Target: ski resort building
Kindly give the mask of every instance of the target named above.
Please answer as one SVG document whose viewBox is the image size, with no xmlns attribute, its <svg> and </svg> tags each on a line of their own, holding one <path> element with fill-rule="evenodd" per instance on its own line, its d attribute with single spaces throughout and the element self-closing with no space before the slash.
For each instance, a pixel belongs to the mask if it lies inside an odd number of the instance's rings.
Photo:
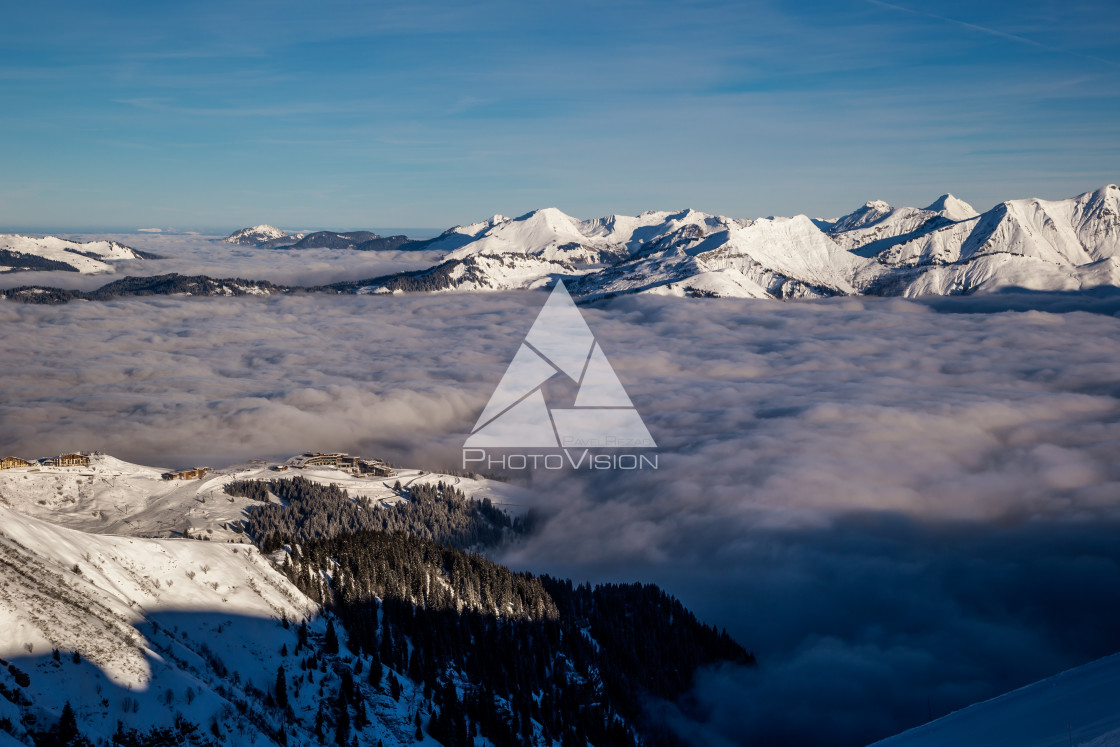
<svg viewBox="0 0 1120 747">
<path fill-rule="evenodd" d="M 0 470 L 22 467 L 26 467 L 31 466 L 31 463 L 18 457 L 11 456 L 0 459 Z"/>
<path fill-rule="evenodd" d="M 391 468 L 379 460 L 361 458 L 343 453 L 308 452 L 287 461 L 290 466 L 299 469 L 323 466 L 333 467 L 357 475 L 366 474 L 381 477 L 392 476 L 393 472 Z"/>
<path fill-rule="evenodd" d="M 193 469 L 165 473 L 161 476 L 165 480 L 183 480 L 202 479 L 210 470 L 206 467 L 197 467 Z"/>
<path fill-rule="evenodd" d="M 42 462 L 43 466 L 56 467 L 87 466 L 91 464 L 89 455 L 78 453 L 61 454 L 58 457 L 47 459 Z"/>
</svg>

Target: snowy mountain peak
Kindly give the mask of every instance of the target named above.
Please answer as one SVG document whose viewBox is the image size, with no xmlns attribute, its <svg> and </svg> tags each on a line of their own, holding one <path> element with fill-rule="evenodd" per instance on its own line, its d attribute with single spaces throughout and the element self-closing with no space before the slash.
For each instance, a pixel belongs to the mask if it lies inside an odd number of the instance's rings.
<svg viewBox="0 0 1120 747">
<path fill-rule="evenodd" d="M 518 221 L 542 221 L 552 226 L 561 226 L 566 227 L 573 226 L 577 221 L 559 209 L 554 207 L 548 207 L 535 210 L 527 214 L 516 219 Z"/>
<path fill-rule="evenodd" d="M 641 212 L 638 216 L 614 215 L 585 220 L 572 217 L 555 208 L 544 208 L 495 224 L 493 220 L 454 230 L 429 246 L 444 253 L 442 262 L 423 275 L 389 276 L 362 282 L 361 288 L 410 291 L 445 290 L 490 290 L 540 287 L 559 275 L 569 278 L 572 295 L 594 297 L 645 292 L 681 295 L 789 298 L 852 294 L 907 295 L 972 293 L 1010 286 L 1044 290 L 1072 290 L 1107 285 L 1120 286 L 1120 190 L 1110 185 L 1066 200 L 1012 200 L 979 215 L 969 204 L 946 192 L 926 208 L 896 207 L 877 199 L 836 220 L 811 220 L 802 214 L 787 218 L 737 219 L 690 210 Z"/>
<path fill-rule="evenodd" d="M 1091 202 L 1116 201 L 1120 196 L 1120 188 L 1113 184 L 1109 184 L 1091 192 L 1085 193 L 1082 197 Z"/>
<path fill-rule="evenodd" d="M 888 202 L 880 200 L 873 200 L 867 202 L 861 207 L 851 213 L 836 220 L 829 229 L 829 233 L 839 233 L 867 227 L 873 225 L 890 215 L 894 211 Z"/>
<path fill-rule="evenodd" d="M 241 245 L 250 244 L 258 244 L 289 237 L 287 233 L 273 226 L 266 224 L 262 224 L 238 230 L 229 235 L 224 241 L 228 243 Z"/>
<path fill-rule="evenodd" d="M 953 221 L 966 220 L 977 216 L 978 212 L 968 203 L 950 194 L 946 193 L 925 208 L 926 211 L 938 213 Z"/>
</svg>

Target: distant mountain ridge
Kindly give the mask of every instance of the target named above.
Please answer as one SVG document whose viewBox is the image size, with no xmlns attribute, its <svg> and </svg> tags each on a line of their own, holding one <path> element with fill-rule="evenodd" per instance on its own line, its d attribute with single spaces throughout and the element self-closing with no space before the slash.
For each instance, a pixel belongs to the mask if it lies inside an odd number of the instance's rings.
<svg viewBox="0 0 1120 747">
<path fill-rule="evenodd" d="M 332 286 L 336 289 L 363 292 L 454 290 L 496 290 L 540 286 L 556 275 L 569 275 L 573 294 L 592 298 L 644 291 L 671 295 L 794 298 L 846 295 L 959 295 L 1010 287 L 1054 291 L 1120 285 L 1120 188 L 1111 185 L 1065 200 L 1024 199 L 1005 202 L 980 215 L 965 202 L 946 193 L 925 208 L 893 207 L 882 201 L 870 202 L 850 214 L 834 220 L 812 220 L 805 216 L 749 220 L 710 215 L 696 211 L 654 212 L 581 221 L 550 207 L 512 219 L 497 215 L 489 221 L 453 229 L 427 243 L 427 250 L 445 250 L 444 260 L 430 269 Z"/>
<path fill-rule="evenodd" d="M 811 219 L 805 216 L 740 219 L 687 210 L 580 220 L 551 207 L 513 218 L 497 214 L 486 220 L 452 228 L 429 240 L 408 240 L 405 236 L 381 237 L 369 232 L 319 232 L 295 238 L 266 225 L 233 233 L 226 242 L 261 241 L 255 247 L 423 250 L 441 257 L 431 268 L 313 287 L 285 287 L 259 281 L 168 275 L 150 278 L 129 278 L 88 293 L 29 286 L 0 292 L 2 298 L 40 304 L 141 294 L 241 295 L 302 292 L 371 293 L 510 290 L 544 287 L 562 275 L 573 296 L 594 299 L 638 292 L 677 296 L 789 299 L 855 295 L 916 297 L 966 295 L 1016 288 L 1038 291 L 1077 291 L 1120 286 L 1120 188 L 1113 184 L 1064 200 L 1021 199 L 1003 202 L 982 214 L 948 193 L 924 208 L 897 207 L 875 200 L 838 219 Z"/>
<path fill-rule="evenodd" d="M 418 243 L 403 235 L 384 237 L 369 231 L 338 232 L 328 231 L 318 231 L 307 234 L 299 233 L 288 234 L 282 230 L 266 224 L 256 226 L 235 231 L 223 240 L 227 243 L 262 248 L 291 249 L 295 250 L 321 248 L 343 250 L 374 251 L 387 251 L 397 249 L 411 243 Z"/>
</svg>

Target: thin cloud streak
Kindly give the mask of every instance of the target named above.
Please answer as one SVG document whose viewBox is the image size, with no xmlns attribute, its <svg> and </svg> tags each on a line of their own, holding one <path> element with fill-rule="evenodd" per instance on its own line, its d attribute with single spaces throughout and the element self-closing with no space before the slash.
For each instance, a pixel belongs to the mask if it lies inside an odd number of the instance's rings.
<svg viewBox="0 0 1120 747">
<path fill-rule="evenodd" d="M 1115 67 L 1120 67 L 1120 62 L 1105 59 L 1091 55 L 1042 43 L 1026 37 L 981 25 L 928 12 L 913 9 L 879 0 L 866 0 L 870 4 L 923 17 L 930 18 L 959 26 L 997 37 L 1006 39 L 1056 53 L 1069 55 Z"/>
</svg>

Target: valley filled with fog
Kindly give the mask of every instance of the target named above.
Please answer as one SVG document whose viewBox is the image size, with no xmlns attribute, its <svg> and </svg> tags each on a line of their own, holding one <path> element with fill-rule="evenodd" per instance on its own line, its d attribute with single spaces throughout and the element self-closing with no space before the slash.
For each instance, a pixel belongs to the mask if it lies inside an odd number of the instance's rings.
<svg viewBox="0 0 1120 747">
<path fill-rule="evenodd" d="M 595 581 L 654 581 L 758 655 L 758 669 L 709 672 L 700 679 L 690 704 L 664 718 L 700 722 L 708 743 L 756 738 L 800 740 L 829 733 L 837 744 L 866 742 L 1120 649 L 1114 622 L 1120 609 L 1119 466 L 1120 409 L 1114 366 L 1120 358 L 1120 306 L 1114 296 L 1003 295 L 929 302 L 863 298 L 802 302 L 625 297 L 581 309 L 659 446 L 659 471 L 543 474 L 526 484 L 545 520 L 533 535 L 495 555 L 511 567 Z M 165 297 L 47 306 L 0 303 L 0 365 L 5 383 L 0 406 L 0 452 L 28 457 L 91 449 L 158 467 L 212 466 L 315 449 L 351 451 L 433 469 L 457 466 L 463 441 L 545 299 L 541 292 L 208 299 Z M 306 279 L 278 260 L 271 281 Z M 235 250 L 228 270 L 209 269 L 211 275 L 237 274 Z"/>
<path fill-rule="evenodd" d="M 362 277 L 373 277 L 428 267 L 440 257 L 438 253 L 422 251 L 364 251 L 317 248 L 295 250 L 232 245 L 223 241 L 225 237 L 192 234 L 132 233 L 57 234 L 64 238 L 81 242 L 109 240 L 156 255 L 156 259 L 140 259 L 114 262 L 111 273 L 85 274 L 63 271 L 0 272 L 0 289 L 29 285 L 40 285 L 89 291 L 126 276 L 150 276 L 172 273 L 187 275 L 206 274 L 215 277 L 238 277 L 288 285 L 315 285 Z M 426 238 L 439 232 L 410 228 L 410 238 Z"/>
</svg>

